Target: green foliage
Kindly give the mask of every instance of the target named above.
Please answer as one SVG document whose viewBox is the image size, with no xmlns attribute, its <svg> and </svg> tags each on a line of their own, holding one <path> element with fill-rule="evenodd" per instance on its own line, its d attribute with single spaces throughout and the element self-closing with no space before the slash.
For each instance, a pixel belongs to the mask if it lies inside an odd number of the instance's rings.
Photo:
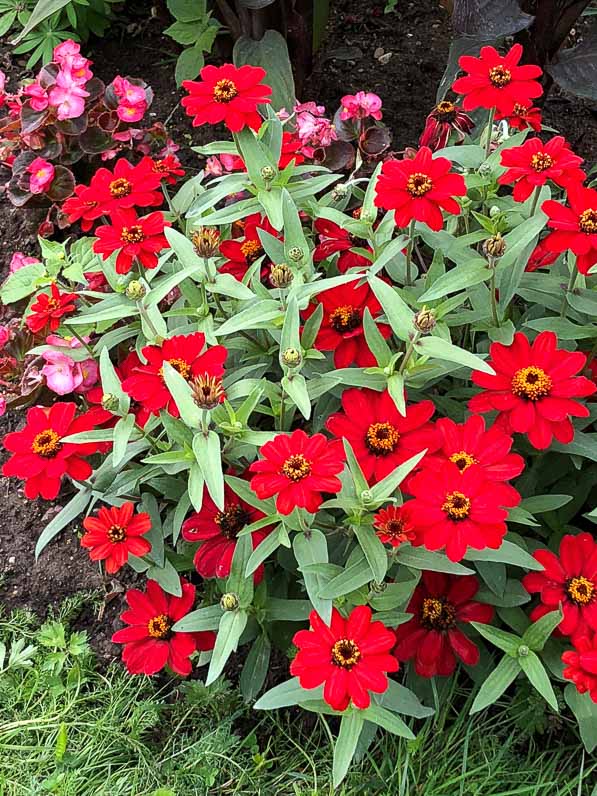
<svg viewBox="0 0 597 796">
<path fill-rule="evenodd" d="M 219 22 L 212 18 L 211 12 L 207 10 L 207 0 L 167 0 L 167 8 L 176 21 L 163 32 L 185 48 L 178 57 L 175 70 L 175 78 L 178 86 L 185 80 L 191 80 L 197 78 L 204 65 L 204 58 L 206 53 L 210 53 L 216 36 L 220 27 Z"/>
</svg>

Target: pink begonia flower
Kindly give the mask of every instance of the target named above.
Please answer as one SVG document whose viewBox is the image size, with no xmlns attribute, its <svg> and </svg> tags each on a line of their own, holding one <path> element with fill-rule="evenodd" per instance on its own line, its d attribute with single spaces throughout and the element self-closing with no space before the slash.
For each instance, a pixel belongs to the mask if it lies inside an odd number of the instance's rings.
<svg viewBox="0 0 597 796">
<path fill-rule="evenodd" d="M 144 100 L 143 102 L 135 105 L 131 105 L 127 103 L 120 103 L 116 110 L 117 115 L 120 120 L 127 123 L 132 123 L 140 121 L 143 117 L 147 109 L 147 104 Z"/>
<path fill-rule="evenodd" d="M 206 176 L 220 176 L 223 174 L 224 170 L 223 166 L 218 157 L 215 155 L 207 158 L 205 167 L 204 172 Z"/>
<path fill-rule="evenodd" d="M 0 417 L 4 415 L 6 411 L 7 407 L 7 403 L 6 398 L 3 394 L 0 394 Z"/>
<path fill-rule="evenodd" d="M 105 150 L 101 155 L 100 158 L 102 161 L 106 161 L 114 159 L 119 153 L 119 150 L 115 149 Z"/>
<path fill-rule="evenodd" d="M 69 392 L 84 393 L 93 387 L 97 382 L 99 373 L 97 362 L 92 358 L 77 362 L 67 355 L 60 352 L 46 352 L 42 355 L 47 364 L 42 369 L 42 373 L 46 376 L 47 386 L 58 394 L 63 395 Z M 64 338 L 57 335 L 48 335 L 45 342 L 49 345 L 71 349 L 81 348 L 82 344 L 77 338 Z M 84 342 L 88 342 L 89 338 L 84 336 Z M 59 392 L 66 387 L 65 392 Z M 70 366 L 70 376 L 68 371 Z"/>
<path fill-rule="evenodd" d="M 13 253 L 9 266 L 9 273 L 13 273 L 23 267 L 27 265 L 39 262 L 38 258 L 25 255 L 22 251 L 17 251 Z"/>
<path fill-rule="evenodd" d="M 5 104 L 6 94 L 5 90 L 6 82 L 6 76 L 4 72 L 0 69 L 0 108 Z"/>
<path fill-rule="evenodd" d="M 30 180 L 29 189 L 32 194 L 39 194 L 44 192 L 50 187 L 55 175 L 55 170 L 53 165 L 49 162 L 42 158 L 38 157 L 29 165 L 26 171 L 31 175 Z"/>
<path fill-rule="evenodd" d="M 341 100 L 342 109 L 340 115 L 340 120 L 357 119 L 362 119 L 367 117 L 371 117 L 379 121 L 382 117 L 381 109 L 382 105 L 382 101 L 380 97 L 373 93 L 360 91 L 353 95 L 345 95 Z"/>
<path fill-rule="evenodd" d="M 301 143 L 301 153 L 309 158 L 313 157 L 314 149 L 330 146 L 331 142 L 337 140 L 337 133 L 330 119 L 324 117 L 325 107 L 316 105 L 314 102 L 298 103 L 293 107 L 296 115 L 296 131 Z"/>
<path fill-rule="evenodd" d="M 49 99 L 47 91 L 39 83 L 35 82 L 24 87 L 23 91 L 23 95 L 26 96 L 32 109 L 37 112 L 41 112 L 47 108 L 49 104 Z"/>
<path fill-rule="evenodd" d="M 133 105 L 137 105 L 146 101 L 145 90 L 143 87 L 134 84 L 118 75 L 113 82 L 114 91 L 118 98 L 127 103 Z"/>
<path fill-rule="evenodd" d="M 165 158 L 169 155 L 173 155 L 180 150 L 180 146 L 173 141 L 172 139 L 168 138 L 164 147 L 160 150 L 158 154 L 161 159 Z"/>
<path fill-rule="evenodd" d="M 3 349 L 6 343 L 10 341 L 12 335 L 10 329 L 6 326 L 0 324 L 0 350 Z"/>
<path fill-rule="evenodd" d="M 67 58 L 70 57 L 79 55 L 80 51 L 80 44 L 71 39 L 69 39 L 62 42 L 54 48 L 52 60 L 60 64 Z"/>
<path fill-rule="evenodd" d="M 54 87 L 50 90 L 49 97 L 50 104 L 58 109 L 56 115 L 59 120 L 63 120 L 80 117 L 85 110 L 85 98 L 90 96 L 88 92 L 74 80 L 70 71 L 63 69 L 58 73 Z"/>
</svg>

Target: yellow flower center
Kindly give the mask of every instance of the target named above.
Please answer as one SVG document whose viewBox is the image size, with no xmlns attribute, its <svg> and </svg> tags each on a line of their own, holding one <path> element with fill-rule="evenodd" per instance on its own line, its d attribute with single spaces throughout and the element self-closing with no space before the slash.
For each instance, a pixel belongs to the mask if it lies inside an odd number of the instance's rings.
<svg viewBox="0 0 597 796">
<path fill-rule="evenodd" d="M 552 167 L 553 161 L 552 157 L 548 154 L 544 152 L 538 152 L 532 156 L 531 161 L 531 166 L 534 170 L 538 172 L 542 172 Z"/>
<path fill-rule="evenodd" d="M 509 70 L 503 66 L 495 66 L 489 70 L 489 79 L 493 86 L 497 88 L 502 88 L 506 86 L 510 83 L 512 78 L 510 70 Z"/>
<path fill-rule="evenodd" d="M 370 425 L 367 431 L 365 439 L 365 443 L 368 449 L 375 455 L 386 455 L 392 453 L 398 444 L 400 435 L 396 428 L 388 422 L 380 422 Z"/>
<path fill-rule="evenodd" d="M 578 605 L 586 605 L 592 601 L 595 595 L 597 585 L 583 576 L 579 576 L 569 580 L 566 585 L 566 590 L 572 602 Z"/>
<path fill-rule="evenodd" d="M 597 209 L 588 208 L 581 213 L 579 219 L 579 230 L 587 234 L 593 234 L 597 233 Z"/>
<path fill-rule="evenodd" d="M 238 94 L 238 89 L 235 83 L 229 79 L 222 79 L 217 81 L 213 90 L 213 100 L 218 103 L 228 103 L 234 99 Z"/>
<path fill-rule="evenodd" d="M 249 263 L 253 263 L 259 257 L 263 254 L 263 250 L 261 244 L 258 240 L 248 239 L 240 247 L 242 254 Z"/>
<path fill-rule="evenodd" d="M 330 315 L 330 324 L 334 330 L 341 334 L 352 331 L 360 325 L 361 321 L 361 315 L 359 310 L 351 305 L 344 305 L 336 308 Z"/>
<path fill-rule="evenodd" d="M 134 244 L 139 243 L 143 241 L 145 237 L 142 227 L 139 225 L 134 225 L 130 227 L 123 227 L 121 231 L 121 240 L 125 243 L 130 244 Z"/>
<path fill-rule="evenodd" d="M 465 451 L 460 451 L 453 454 L 449 457 L 450 461 L 454 463 L 462 473 L 472 465 L 477 463 L 477 459 L 472 456 Z"/>
<path fill-rule="evenodd" d="M 312 467 L 312 463 L 307 460 L 302 454 L 293 454 L 285 461 L 280 472 L 292 481 L 298 482 L 310 475 Z"/>
<path fill-rule="evenodd" d="M 132 192 L 133 186 L 131 182 L 125 178 L 119 178 L 109 183 L 109 189 L 110 193 L 113 198 L 122 198 L 128 196 Z"/>
<path fill-rule="evenodd" d="M 460 521 L 465 519 L 469 516 L 471 508 L 471 500 L 458 490 L 447 494 L 444 502 L 441 508 L 452 521 Z"/>
<path fill-rule="evenodd" d="M 416 197 L 421 197 L 430 191 L 433 187 L 433 183 L 427 174 L 420 173 L 414 173 L 407 179 L 406 189 L 411 196 Z"/>
<path fill-rule="evenodd" d="M 240 505 L 234 504 L 217 513 L 214 519 L 220 530 L 223 536 L 229 539 L 236 539 L 237 535 L 244 527 L 250 523 L 250 517 L 247 511 Z"/>
<path fill-rule="evenodd" d="M 528 106 L 519 103 L 515 103 L 513 110 L 512 115 L 517 116 L 522 116 L 526 115 L 529 109 Z"/>
<path fill-rule="evenodd" d="M 44 458 L 51 458 L 55 457 L 62 447 L 58 433 L 52 429 L 48 429 L 41 432 L 35 436 L 31 445 L 31 451 L 35 454 Z"/>
<path fill-rule="evenodd" d="M 402 540 L 404 536 L 404 525 L 403 521 L 397 518 L 394 518 L 389 520 L 384 524 L 383 529 L 383 533 L 395 540 L 398 539 Z"/>
<path fill-rule="evenodd" d="M 423 600 L 421 608 L 420 619 L 421 625 L 428 630 L 447 630 L 455 624 L 456 614 L 456 610 L 452 604 L 442 599 L 428 597 Z"/>
<path fill-rule="evenodd" d="M 456 106 L 451 102 L 444 100 L 436 105 L 435 111 L 436 115 L 440 118 L 440 121 L 447 122 L 453 121 L 456 111 Z"/>
<path fill-rule="evenodd" d="M 219 377 L 211 376 L 206 373 L 195 378 L 191 385 L 194 402 L 201 408 L 207 410 L 212 410 L 218 406 L 225 393 L 223 386 L 222 381 Z"/>
<path fill-rule="evenodd" d="M 147 630 L 150 637 L 158 639 L 165 639 L 169 634 L 172 624 L 169 618 L 165 615 L 161 614 L 150 619 L 147 626 Z"/>
<path fill-rule="evenodd" d="M 343 638 L 334 643 L 331 653 L 332 663 L 343 668 L 350 669 L 361 659 L 361 653 L 358 646 L 355 641 L 351 639 Z"/>
<path fill-rule="evenodd" d="M 112 525 L 108 530 L 107 535 L 109 539 L 112 543 L 116 543 L 123 542 L 127 536 L 125 527 L 118 525 Z"/>
<path fill-rule="evenodd" d="M 516 395 L 535 401 L 547 396 L 550 392 L 552 387 L 552 380 L 544 370 L 535 366 L 528 366 L 517 371 L 512 379 L 511 386 L 512 392 Z"/>
</svg>

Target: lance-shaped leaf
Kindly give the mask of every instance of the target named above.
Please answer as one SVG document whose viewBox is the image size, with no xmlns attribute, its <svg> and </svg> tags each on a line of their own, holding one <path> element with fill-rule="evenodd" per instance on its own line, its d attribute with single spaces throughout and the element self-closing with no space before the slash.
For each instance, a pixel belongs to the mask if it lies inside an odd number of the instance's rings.
<svg viewBox="0 0 597 796">
<path fill-rule="evenodd" d="M 346 775 L 354 756 L 365 719 L 362 715 L 363 711 L 353 709 L 343 715 L 341 721 L 339 734 L 334 748 L 333 769 L 333 783 L 334 789 L 338 787 Z"/>
<path fill-rule="evenodd" d="M 399 338 L 404 341 L 408 341 L 414 333 L 413 318 L 414 320 L 414 313 L 403 300 L 395 289 L 379 278 L 371 275 L 368 280 L 375 295 L 382 307 L 385 315 L 394 333 Z"/>
<path fill-rule="evenodd" d="M 497 701 L 515 679 L 521 670 L 518 660 L 512 657 L 505 655 L 484 682 L 476 696 L 469 714 L 477 713 Z"/>
<path fill-rule="evenodd" d="M 466 350 L 458 347 L 438 336 L 428 336 L 420 339 L 415 345 L 415 350 L 421 355 L 428 356 L 437 359 L 456 363 L 491 375 L 495 375 L 494 369 L 482 359 Z"/>
<path fill-rule="evenodd" d="M 225 612 L 222 616 L 219 624 L 218 631 L 206 680 L 206 685 L 213 683 L 221 674 L 228 659 L 233 651 L 237 649 L 241 636 L 247 624 L 248 616 L 245 611 L 237 610 L 238 611 Z"/>
<path fill-rule="evenodd" d="M 191 387 L 181 374 L 168 362 L 164 362 L 162 368 L 164 380 L 169 391 L 173 397 L 182 419 L 190 428 L 197 428 L 201 424 L 202 412 L 194 401 Z"/>
<path fill-rule="evenodd" d="M 196 434 L 193 440 L 193 451 L 204 478 L 206 486 L 211 498 L 220 510 L 224 510 L 224 482 L 219 437 L 215 431 L 210 430 L 206 436 L 203 432 Z"/>
</svg>

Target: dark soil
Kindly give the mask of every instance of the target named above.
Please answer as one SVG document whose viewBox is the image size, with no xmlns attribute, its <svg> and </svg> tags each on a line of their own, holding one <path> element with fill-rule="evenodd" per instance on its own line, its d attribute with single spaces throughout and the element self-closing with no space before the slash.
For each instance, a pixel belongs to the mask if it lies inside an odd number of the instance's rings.
<svg viewBox="0 0 597 796">
<path fill-rule="evenodd" d="M 319 101 L 333 114 L 344 94 L 364 90 L 377 92 L 384 100 L 384 120 L 394 135 L 393 150 L 416 144 L 427 114 L 435 102 L 435 95 L 446 61 L 451 35 L 446 16 L 436 0 L 399 3 L 396 13 L 383 15 L 384 0 L 366 3 L 355 0 L 335 0 L 326 38 L 301 99 Z M 38 562 L 34 560 L 34 542 L 60 505 L 41 501 L 25 502 L 18 481 L 4 479 L 3 521 L 0 536 L 0 608 L 28 607 L 45 617 L 49 607 L 57 608 L 64 598 L 84 590 L 114 591 L 112 584 L 104 584 L 98 570 L 79 547 L 74 529 L 68 529 L 44 551 Z M 138 15 L 115 27 L 110 38 L 90 44 L 85 53 L 94 60 L 94 72 L 108 83 L 117 74 L 144 77 L 152 86 L 156 96 L 150 112 L 152 120 L 165 122 L 172 138 L 182 147 L 179 155 L 190 172 L 199 167 L 195 154 L 188 148 L 212 137 L 214 131 L 193 129 L 179 104 L 182 93 L 175 88 L 173 76 L 177 45 L 161 34 L 167 20 L 154 18 Z M 544 121 L 564 134 L 577 152 L 591 162 L 597 156 L 597 129 L 594 110 L 588 104 L 552 92 L 545 106 Z M 30 255 L 37 252 L 36 229 L 44 214 L 38 210 L 16 210 L 0 195 L 0 279 L 5 276 L 12 253 L 19 249 Z M 119 595 L 109 603 L 101 622 L 90 608 L 82 618 L 98 654 L 104 661 L 118 653 L 109 640 L 123 601 Z M 8 75 L 11 89 L 24 74 L 24 60 L 11 58 L 10 47 L 0 45 L 0 66 Z M 9 415 L 0 421 L 1 434 L 20 426 L 21 415 Z"/>
</svg>

